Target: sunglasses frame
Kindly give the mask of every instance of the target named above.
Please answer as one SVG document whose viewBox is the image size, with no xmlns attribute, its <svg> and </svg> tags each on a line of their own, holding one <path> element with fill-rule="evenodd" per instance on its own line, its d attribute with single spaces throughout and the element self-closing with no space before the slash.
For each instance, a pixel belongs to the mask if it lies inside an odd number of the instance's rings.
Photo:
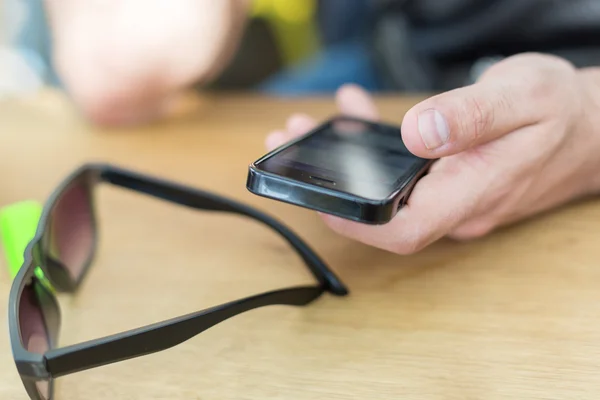
<svg viewBox="0 0 600 400">
<path fill-rule="evenodd" d="M 54 378 L 105 365 L 130 359 L 165 350 L 182 343 L 225 320 L 247 311 L 268 305 L 283 305 L 306 306 L 326 292 L 336 296 L 345 296 L 349 291 L 319 256 L 299 237 L 288 228 L 272 217 L 252 207 L 222 196 L 121 168 L 108 164 L 85 164 L 68 176 L 53 192 L 44 206 L 35 235 L 24 252 L 24 262 L 14 280 L 10 291 L 8 320 L 12 350 L 17 369 L 32 400 L 45 400 L 38 391 L 36 383 L 47 382 L 49 386 L 48 399 L 52 399 Z M 60 311 L 54 292 L 74 293 L 85 278 L 94 258 L 98 235 L 93 187 L 101 183 L 106 183 L 198 210 L 234 213 L 248 217 L 266 225 L 283 237 L 301 257 L 317 281 L 316 285 L 301 286 L 272 291 L 244 298 L 154 324 L 73 345 L 56 348 L 57 337 L 53 337 L 47 325 L 54 324 L 57 336 L 60 326 Z M 88 191 L 94 237 L 91 254 L 78 279 L 74 281 L 61 263 L 43 252 L 49 236 L 48 229 L 52 211 L 71 185 L 83 185 Z M 41 355 L 27 350 L 22 342 L 19 311 L 23 293 L 27 285 L 32 285 L 38 297 L 45 294 L 54 304 L 47 309 L 41 301 L 38 305 L 42 313 L 50 349 Z M 36 273 L 37 266 L 43 273 L 43 278 Z"/>
</svg>

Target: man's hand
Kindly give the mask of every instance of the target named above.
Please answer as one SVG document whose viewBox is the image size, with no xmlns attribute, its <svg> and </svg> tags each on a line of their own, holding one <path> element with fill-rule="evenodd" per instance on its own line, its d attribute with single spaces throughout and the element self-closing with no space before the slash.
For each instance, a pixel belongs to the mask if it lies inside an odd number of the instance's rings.
<svg viewBox="0 0 600 400">
<path fill-rule="evenodd" d="M 149 121 L 160 116 L 172 96 L 190 84 L 211 79 L 226 63 L 233 53 L 244 26 L 249 0 L 125 0 L 117 1 L 81 0 L 45 0 L 53 36 L 54 61 L 59 74 L 70 95 L 88 118 L 97 123 L 117 125 Z"/>
<path fill-rule="evenodd" d="M 507 59 L 489 69 L 476 84 L 438 95 L 415 106 L 405 115 L 402 126 L 403 139 L 411 152 L 424 158 L 439 158 L 430 171 L 416 186 L 407 204 L 389 224 L 378 226 L 370 226 L 322 214 L 324 220 L 334 231 L 367 244 L 401 254 L 413 253 L 445 236 L 461 239 L 475 238 L 486 234 L 498 227 L 520 220 L 584 196 L 600 192 L 600 99 L 600 72 L 594 70 L 578 71 L 562 59 L 538 54 L 524 54 Z M 338 91 L 337 102 L 342 113 L 370 119 L 378 119 L 376 108 L 367 94 L 356 86 L 345 86 Z M 315 122 L 306 115 L 295 115 L 289 119 L 285 130 L 274 132 L 267 138 L 267 147 L 273 148 L 315 126 Z"/>
</svg>

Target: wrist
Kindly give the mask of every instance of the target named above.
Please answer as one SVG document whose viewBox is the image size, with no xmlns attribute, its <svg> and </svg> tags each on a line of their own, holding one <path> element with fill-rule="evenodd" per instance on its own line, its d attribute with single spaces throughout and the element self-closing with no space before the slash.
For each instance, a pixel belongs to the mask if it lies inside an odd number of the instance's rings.
<svg viewBox="0 0 600 400">
<path fill-rule="evenodd" d="M 588 170 L 589 171 L 590 189 L 593 194 L 600 194 L 600 67 L 583 68 L 579 72 L 582 82 L 582 89 L 584 92 L 583 99 L 584 97 L 583 106 L 586 110 L 583 114 L 583 125 L 584 135 L 588 140 L 587 146 L 589 150 L 588 154 L 591 164 Z"/>
</svg>

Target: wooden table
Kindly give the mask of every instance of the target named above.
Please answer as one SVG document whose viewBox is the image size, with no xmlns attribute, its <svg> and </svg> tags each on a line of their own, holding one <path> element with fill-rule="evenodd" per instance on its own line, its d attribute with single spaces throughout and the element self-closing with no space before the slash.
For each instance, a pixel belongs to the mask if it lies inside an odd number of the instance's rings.
<svg viewBox="0 0 600 400">
<path fill-rule="evenodd" d="M 107 161 L 221 193 L 264 209 L 288 223 L 316 249 L 352 289 L 348 298 L 325 297 L 308 308 L 268 307 L 236 317 L 171 350 L 61 378 L 58 382 L 57 399 L 380 399 L 495 399 L 597 399 L 600 393 L 600 201 L 578 204 L 473 242 L 461 244 L 443 241 L 414 256 L 397 256 L 358 244 L 331 233 L 312 212 L 255 197 L 244 189 L 248 163 L 262 154 L 265 132 L 281 126 L 289 113 L 299 110 L 324 118 L 334 110 L 330 99 L 280 100 L 250 97 L 209 97 L 193 101 L 188 110 L 166 122 L 148 128 L 106 132 L 88 126 L 58 94 L 45 93 L 32 100 L 10 102 L 0 105 L 0 205 L 31 198 L 43 201 L 56 184 L 75 167 L 88 160 Z M 258 292 L 312 281 L 302 264 L 282 240 L 263 227 L 244 218 L 197 212 L 104 186 L 98 193 L 102 238 L 97 263 L 77 296 L 59 298 L 63 312 L 62 344 L 71 344 L 151 323 Z M 12 360 L 6 328 L 0 330 L 0 400 L 27 399 Z M 386 119 L 398 122 L 413 99 L 379 99 Z M 0 266 L 0 297 L 6 301 L 10 285 L 4 265 Z M 6 303 L 0 309 L 0 318 L 6 322 Z"/>
</svg>

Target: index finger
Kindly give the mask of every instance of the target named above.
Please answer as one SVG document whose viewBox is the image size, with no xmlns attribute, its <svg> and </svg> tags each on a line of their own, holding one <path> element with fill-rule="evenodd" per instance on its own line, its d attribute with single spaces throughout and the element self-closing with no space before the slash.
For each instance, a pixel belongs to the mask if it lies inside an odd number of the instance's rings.
<svg viewBox="0 0 600 400">
<path fill-rule="evenodd" d="M 480 179 L 473 170 L 466 170 L 456 173 L 440 168 L 434 168 L 430 173 L 418 181 L 407 203 L 390 222 L 384 225 L 368 225 L 324 214 L 320 214 L 326 224 L 337 233 L 366 244 L 398 254 L 410 254 L 418 251 L 446 235 L 472 212 L 480 196 L 476 180 Z"/>
</svg>

